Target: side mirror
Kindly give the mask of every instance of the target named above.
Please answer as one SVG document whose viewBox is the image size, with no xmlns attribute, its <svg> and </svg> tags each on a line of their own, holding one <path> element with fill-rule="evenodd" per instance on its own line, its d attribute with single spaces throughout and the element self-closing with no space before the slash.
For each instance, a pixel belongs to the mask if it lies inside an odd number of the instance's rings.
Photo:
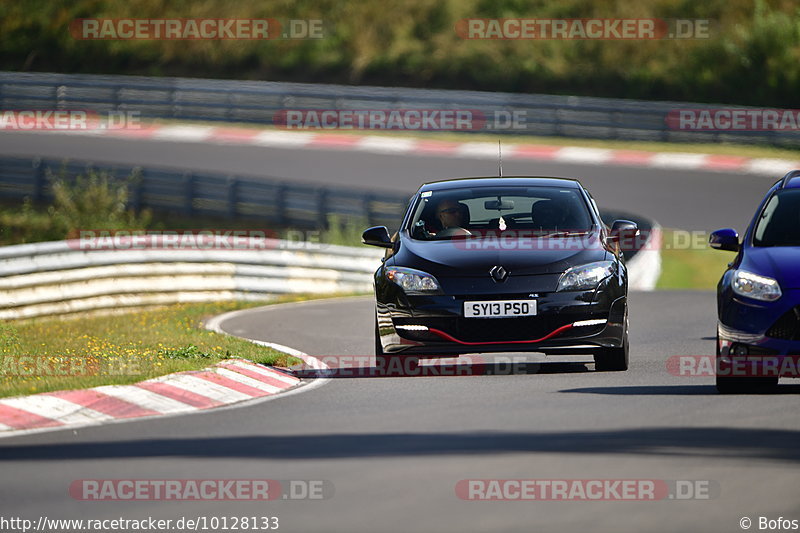
<svg viewBox="0 0 800 533">
<path fill-rule="evenodd" d="M 364 231 L 362 235 L 362 242 L 363 244 L 387 248 L 391 248 L 393 245 L 388 230 L 385 226 L 375 226 Z"/>
<path fill-rule="evenodd" d="M 638 225 L 634 222 L 622 219 L 618 219 L 613 222 L 609 236 L 611 241 L 618 241 L 621 239 L 630 239 L 639 235 Z"/>
<path fill-rule="evenodd" d="M 712 232 L 709 238 L 709 246 L 714 249 L 738 252 L 740 248 L 739 237 L 735 229 L 725 228 Z"/>
</svg>

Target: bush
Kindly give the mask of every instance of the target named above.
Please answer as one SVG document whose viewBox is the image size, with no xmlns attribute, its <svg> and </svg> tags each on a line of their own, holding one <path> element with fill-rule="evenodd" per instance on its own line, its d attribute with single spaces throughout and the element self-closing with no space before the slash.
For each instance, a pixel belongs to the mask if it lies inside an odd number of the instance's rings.
<svg viewBox="0 0 800 533">
<path fill-rule="evenodd" d="M 685 100 L 786 107 L 796 106 L 796 92 L 800 78 L 800 27 L 797 3 L 789 0 L 654 0 L 650 2 L 611 2 L 604 0 L 564 0 L 557 2 L 510 0 L 273 0 L 242 0 L 234 4 L 222 0 L 157 2 L 129 2 L 125 0 L 78 0 L 68 3 L 31 0 L 24 2 L 0 2 L 0 69 L 20 70 L 299 81 L 572 94 L 632 98 Z M 326 33 L 324 39 L 192 41 L 166 40 L 84 41 L 71 38 L 68 23 L 77 18 L 214 18 L 223 17 L 322 19 Z M 593 18 L 711 19 L 715 27 L 709 39 L 624 41 L 536 40 L 463 40 L 457 36 L 453 26 L 463 18 Z"/>
<path fill-rule="evenodd" d="M 90 169 L 71 180 L 63 170 L 57 175 L 47 171 L 54 199 L 44 210 L 35 206 L 26 198 L 21 207 L 6 207 L 0 211 L 0 245 L 14 244 L 76 238 L 81 229 L 127 230 L 148 229 L 153 216 L 147 209 L 137 214 L 127 206 L 130 185 L 138 178 L 134 175 L 122 180 L 116 180 L 108 172 L 98 172 Z"/>
<path fill-rule="evenodd" d="M 320 235 L 321 242 L 332 244 L 348 246 L 361 246 L 361 236 L 368 223 L 366 217 L 350 217 L 346 218 L 335 215 L 329 215 L 327 220 L 328 226 Z"/>
<path fill-rule="evenodd" d="M 89 169 L 85 175 L 79 175 L 73 180 L 68 179 L 63 172 L 56 177 L 48 171 L 54 198 L 53 203 L 49 211 L 54 224 L 64 229 L 65 237 L 76 237 L 79 230 L 92 229 L 114 230 L 129 229 L 146 229 L 152 219 L 148 210 L 138 214 L 128 208 L 129 187 L 139 176 L 133 175 L 124 180 L 114 180 L 112 176 L 106 172 L 99 172 Z"/>
</svg>

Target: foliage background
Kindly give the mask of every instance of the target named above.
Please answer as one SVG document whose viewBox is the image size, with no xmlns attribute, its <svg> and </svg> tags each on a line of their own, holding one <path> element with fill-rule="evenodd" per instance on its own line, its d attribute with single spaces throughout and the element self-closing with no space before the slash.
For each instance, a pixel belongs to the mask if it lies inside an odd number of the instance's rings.
<svg viewBox="0 0 800 533">
<path fill-rule="evenodd" d="M 241 0 L 237 3 L 220 0 L 77 0 L 70 2 L 47 0 L 0 0 L 0 70 L 129 74 L 317 82 L 506 91 L 528 93 L 558 93 L 629 98 L 700 101 L 783 107 L 794 107 L 800 81 L 800 8 L 795 0 L 653 0 L 645 3 L 634 0 L 357 0 Z M 584 18 L 591 17 L 713 19 L 715 28 L 711 39 L 640 41 L 526 41 L 462 40 L 453 29 L 458 20 L 471 17 Z M 323 20 L 328 34 L 325 39 L 258 41 L 82 41 L 71 38 L 68 27 L 73 18 L 146 18 L 238 17 Z"/>
</svg>

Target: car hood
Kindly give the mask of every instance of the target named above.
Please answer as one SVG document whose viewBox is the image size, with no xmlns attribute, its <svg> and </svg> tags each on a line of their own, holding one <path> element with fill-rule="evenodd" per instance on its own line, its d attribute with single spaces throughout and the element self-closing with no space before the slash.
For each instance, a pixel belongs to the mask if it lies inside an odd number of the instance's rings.
<svg viewBox="0 0 800 533">
<path fill-rule="evenodd" d="M 750 247 L 745 250 L 744 259 L 740 268 L 757 274 L 774 278 L 783 289 L 800 289 L 800 247 Z"/>
<path fill-rule="evenodd" d="M 484 275 L 494 266 L 503 266 L 511 276 L 561 273 L 570 267 L 606 259 L 611 255 L 596 241 L 587 245 L 581 238 L 551 238 L 546 249 L 534 249 L 518 247 L 504 250 L 501 244 L 496 245 L 472 246 L 464 239 L 437 241 L 425 241 L 402 239 L 400 248 L 395 256 L 395 265 L 419 269 L 436 276 L 465 277 Z"/>
</svg>

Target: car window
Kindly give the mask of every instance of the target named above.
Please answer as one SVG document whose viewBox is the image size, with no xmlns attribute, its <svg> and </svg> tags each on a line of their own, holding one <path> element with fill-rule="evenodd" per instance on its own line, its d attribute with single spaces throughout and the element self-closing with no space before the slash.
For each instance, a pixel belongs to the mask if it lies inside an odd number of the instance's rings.
<svg viewBox="0 0 800 533">
<path fill-rule="evenodd" d="M 546 234 L 554 232 L 585 232 L 591 229 L 592 221 L 588 206 L 578 189 L 553 187 L 480 187 L 426 192 L 417 206 L 408 228 L 413 238 L 428 240 L 448 238 L 469 234 L 480 235 L 482 231 L 504 231 L 527 230 Z"/>
<path fill-rule="evenodd" d="M 762 211 L 756 224 L 753 239 L 753 246 L 800 246 L 800 189 L 780 190 L 769 200 Z"/>
</svg>

